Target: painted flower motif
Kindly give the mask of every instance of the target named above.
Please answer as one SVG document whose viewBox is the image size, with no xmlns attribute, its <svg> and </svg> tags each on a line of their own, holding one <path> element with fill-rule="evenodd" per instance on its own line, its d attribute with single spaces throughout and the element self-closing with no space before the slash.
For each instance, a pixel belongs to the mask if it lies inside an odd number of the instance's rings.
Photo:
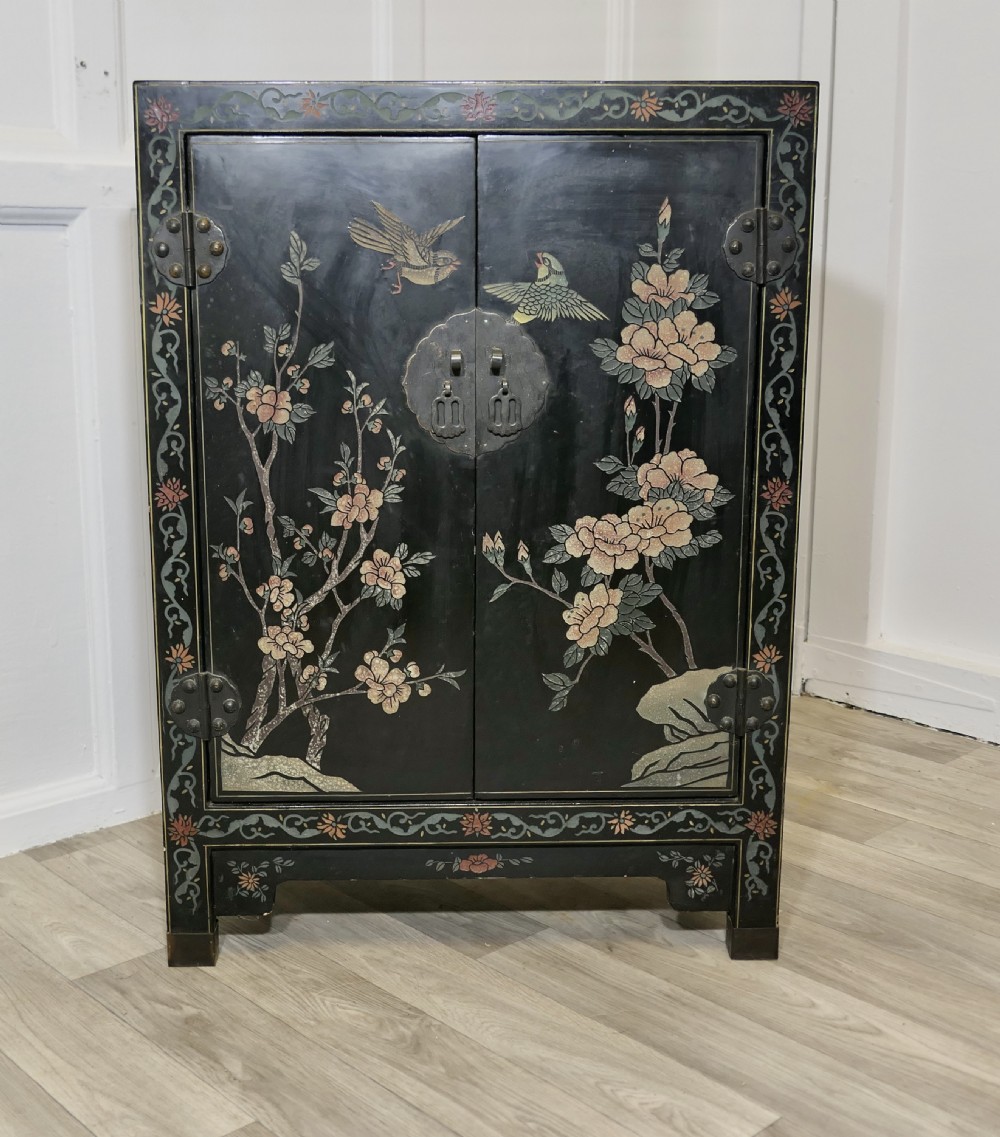
<svg viewBox="0 0 1000 1137">
<path fill-rule="evenodd" d="M 192 669 L 195 663 L 194 658 L 190 651 L 182 644 L 174 644 L 168 651 L 165 658 L 167 663 L 176 669 L 179 674 Z"/>
<path fill-rule="evenodd" d="M 398 599 L 405 595 L 405 578 L 399 558 L 381 549 L 374 552 L 373 559 L 362 562 L 360 573 L 362 582 L 367 586 L 380 588 L 390 593 L 393 598 Z"/>
<path fill-rule="evenodd" d="M 703 491 L 706 505 L 712 501 L 719 481 L 718 476 L 708 472 L 706 463 L 690 449 L 655 455 L 650 462 L 641 464 L 637 471 L 637 480 L 640 497 L 646 502 L 655 493 L 663 492 L 674 482 L 679 482 L 682 486 Z"/>
<path fill-rule="evenodd" d="M 766 841 L 777 833 L 777 824 L 773 817 L 772 813 L 764 811 L 752 811 L 744 826 L 756 835 L 760 840 Z"/>
<path fill-rule="evenodd" d="M 417 691 L 418 696 L 425 697 L 429 696 L 432 692 L 431 686 L 426 682 L 419 685 L 418 684 Z"/>
<path fill-rule="evenodd" d="M 626 810 L 622 810 L 609 819 L 608 824 L 613 833 L 619 836 L 623 835 L 634 827 L 635 821 L 634 817 L 630 811 Z"/>
<path fill-rule="evenodd" d="M 223 356 L 229 356 L 235 354 L 237 349 L 235 341 L 231 340 L 226 340 L 221 346 L 220 351 Z"/>
<path fill-rule="evenodd" d="M 641 95 L 630 103 L 630 112 L 637 119 L 646 123 L 663 109 L 663 103 L 654 92 L 644 89 Z"/>
<path fill-rule="evenodd" d="M 486 94 L 482 90 L 478 90 L 462 99 L 461 110 L 464 118 L 470 122 L 480 121 L 485 123 L 489 123 L 495 120 L 497 108 L 497 100 L 493 97 Z"/>
<path fill-rule="evenodd" d="M 603 582 L 597 584 L 589 593 L 579 592 L 575 595 L 573 606 L 563 611 L 563 619 L 568 625 L 566 635 L 569 640 L 576 643 L 581 648 L 590 648 L 597 644 L 601 629 L 611 626 L 618 619 L 623 590 L 607 587 Z"/>
<path fill-rule="evenodd" d="M 769 300 L 769 307 L 772 314 L 779 320 L 785 319 L 793 309 L 801 306 L 801 301 L 792 294 L 788 288 L 782 288 Z"/>
<path fill-rule="evenodd" d="M 414 679 L 420 677 L 420 666 L 414 661 L 410 661 L 405 666 L 405 673 L 409 679 Z"/>
<path fill-rule="evenodd" d="M 327 675 L 323 672 L 313 665 L 307 665 L 302 671 L 302 680 L 315 691 L 321 691 L 325 689 L 327 685 Z"/>
<path fill-rule="evenodd" d="M 227 581 L 230 576 L 230 571 L 227 564 L 223 563 L 218 567 L 218 575 L 221 581 Z"/>
<path fill-rule="evenodd" d="M 753 658 L 758 670 L 764 673 L 768 673 L 783 657 L 775 645 L 765 645 L 762 649 L 754 654 Z"/>
<path fill-rule="evenodd" d="M 359 478 L 352 490 L 338 498 L 336 511 L 331 516 L 331 525 L 349 528 L 355 522 L 364 523 L 376 520 L 383 501 L 383 492 L 376 488 L 370 488 L 364 480 Z"/>
<path fill-rule="evenodd" d="M 310 89 L 302 99 L 301 110 L 304 115 L 317 118 L 322 117 L 322 105 L 318 94 Z"/>
<path fill-rule="evenodd" d="M 277 613 L 295 605 L 294 587 L 291 580 L 273 574 L 268 580 L 257 587 L 255 591 L 257 595 L 266 599 Z"/>
<path fill-rule="evenodd" d="M 687 883 L 690 887 L 698 889 L 711 888 L 714 884 L 714 877 L 710 868 L 706 865 L 696 864 L 690 870 L 690 874 L 687 879 Z"/>
<path fill-rule="evenodd" d="M 529 560 L 529 550 L 526 544 L 523 540 L 520 540 L 517 547 L 516 556 L 518 562 L 523 564 Z"/>
<path fill-rule="evenodd" d="M 492 831 L 492 815 L 487 812 L 483 813 L 475 811 L 463 815 L 460 819 L 460 823 L 464 836 L 489 836 Z"/>
<path fill-rule="evenodd" d="M 154 504 L 162 510 L 170 511 L 177 507 L 183 500 L 187 499 L 189 495 L 178 478 L 168 478 L 158 485 L 154 494 Z"/>
<path fill-rule="evenodd" d="M 261 423 L 273 422 L 276 426 L 289 422 L 291 412 L 291 398 L 288 392 L 277 392 L 274 386 L 266 384 L 263 388 L 256 386 L 248 388 L 246 410 L 256 416 Z"/>
<path fill-rule="evenodd" d="M 240 523 L 240 527 L 245 534 L 252 535 L 254 531 L 254 528 L 252 519 L 248 517 L 244 517 Z"/>
<path fill-rule="evenodd" d="M 190 816 L 178 815 L 169 822 L 167 832 L 169 840 L 181 847 L 186 847 L 199 831 L 196 824 Z"/>
<path fill-rule="evenodd" d="M 628 511 L 626 518 L 632 530 L 640 539 L 638 550 L 641 555 L 654 558 L 668 547 L 678 548 L 690 544 L 692 537 L 690 530 L 693 519 L 692 515 L 671 498 L 661 498 L 648 505 L 635 506 Z"/>
<path fill-rule="evenodd" d="M 672 215 L 672 208 L 669 197 L 665 197 L 660 207 L 657 220 L 658 228 L 662 229 L 668 227 L 670 223 Z"/>
<path fill-rule="evenodd" d="M 646 383 L 655 389 L 666 387 L 672 382 L 674 372 L 686 366 L 692 375 L 701 377 L 709 368 L 710 362 L 718 357 L 722 347 L 714 342 L 715 328 L 710 322 L 699 323 L 693 311 L 685 310 L 673 318 L 665 317 L 656 322 L 648 321 L 641 325 L 627 323 L 621 332 L 622 345 L 617 349 L 616 356 L 619 362 L 627 363 L 643 371 Z"/>
<path fill-rule="evenodd" d="M 372 658 L 369 665 L 360 665 L 355 672 L 355 678 L 368 686 L 367 697 L 373 704 L 380 705 L 385 713 L 390 714 L 396 713 L 401 703 L 407 701 L 411 694 L 404 672 L 398 668 L 390 668 L 390 664 L 384 658 L 377 656 Z"/>
<path fill-rule="evenodd" d="M 781 510 L 790 504 L 793 498 L 793 494 L 787 481 L 782 478 L 775 477 L 768 480 L 761 494 L 762 498 L 768 502 L 772 509 Z"/>
<path fill-rule="evenodd" d="M 165 326 L 169 327 L 172 323 L 180 321 L 182 317 L 182 308 L 178 301 L 166 292 L 159 292 L 148 307 L 154 315 L 159 316 Z"/>
<path fill-rule="evenodd" d="M 254 894 L 260 891 L 261 878 L 258 873 L 250 871 L 244 871 L 238 874 L 237 881 L 238 890 L 249 893 Z"/>
<path fill-rule="evenodd" d="M 327 835 L 330 839 L 335 840 L 344 839 L 348 832 L 346 823 L 338 820 L 335 815 L 328 813 L 324 813 L 316 826 L 319 830 Z"/>
<path fill-rule="evenodd" d="M 496 868 L 499 863 L 497 859 L 490 856 L 486 853 L 475 853 L 466 858 L 460 859 L 459 866 L 460 871 L 478 874 L 486 873 Z"/>
<path fill-rule="evenodd" d="M 645 303 L 652 301 L 666 308 L 680 298 L 690 303 L 694 298 L 694 293 L 689 291 L 690 273 L 685 269 L 678 269 L 668 276 L 660 263 L 654 263 L 648 267 L 644 279 L 632 281 L 632 292 Z"/>
<path fill-rule="evenodd" d="M 310 640 L 306 639 L 301 631 L 289 629 L 283 626 L 267 626 L 266 634 L 258 639 L 258 646 L 262 653 L 277 661 L 283 660 L 287 658 L 300 659 L 305 654 L 314 651 L 314 645 Z"/>
<path fill-rule="evenodd" d="M 813 112 L 808 95 L 801 95 L 797 90 L 783 93 L 777 108 L 778 113 L 787 117 L 793 126 L 800 126 L 811 121 Z"/>
<path fill-rule="evenodd" d="M 571 557 L 588 556 L 588 566 L 598 575 L 610 576 L 615 570 L 633 568 L 638 560 L 640 539 L 633 531 L 628 521 L 614 514 L 607 514 L 598 519 L 588 515 L 575 521 L 574 533 L 565 539 L 565 548 Z"/>
<path fill-rule="evenodd" d="M 161 96 L 153 100 L 148 100 L 143 116 L 145 124 L 150 128 L 159 133 L 166 132 L 171 124 L 179 119 L 179 112 L 165 97 Z"/>
</svg>

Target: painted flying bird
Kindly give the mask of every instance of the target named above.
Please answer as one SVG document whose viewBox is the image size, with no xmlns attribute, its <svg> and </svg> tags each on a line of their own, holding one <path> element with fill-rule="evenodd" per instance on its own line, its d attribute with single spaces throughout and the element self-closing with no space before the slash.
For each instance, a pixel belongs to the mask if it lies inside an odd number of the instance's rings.
<svg viewBox="0 0 1000 1137">
<path fill-rule="evenodd" d="M 568 287 L 566 275 L 561 263 L 549 252 L 537 252 L 536 257 L 537 278 L 532 282 L 509 282 L 485 285 L 486 292 L 514 305 L 513 319 L 521 325 L 537 318 L 549 321 L 564 317 L 582 320 L 608 319 L 604 313 L 579 293 Z"/>
<path fill-rule="evenodd" d="M 433 285 L 451 275 L 461 263 L 453 253 L 446 251 L 432 251 L 432 246 L 448 231 L 456 226 L 464 219 L 464 215 L 441 223 L 421 234 L 379 203 L 372 201 L 380 224 L 375 224 L 361 218 L 355 218 L 348 224 L 348 231 L 353 241 L 361 247 L 388 254 L 391 259 L 382 266 L 384 271 L 396 270 L 396 281 L 391 290 L 394 295 L 401 292 L 403 279 L 419 285 Z"/>
</svg>

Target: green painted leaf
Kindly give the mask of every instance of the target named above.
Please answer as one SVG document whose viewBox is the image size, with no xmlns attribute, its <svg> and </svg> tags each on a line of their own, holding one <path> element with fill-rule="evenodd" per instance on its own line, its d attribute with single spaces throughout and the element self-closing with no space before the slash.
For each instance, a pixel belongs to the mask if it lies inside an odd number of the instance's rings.
<svg viewBox="0 0 1000 1137">
<path fill-rule="evenodd" d="M 491 603 L 495 601 L 505 594 L 512 586 L 511 582 L 504 582 L 497 586 L 494 590 L 489 602 Z"/>
<path fill-rule="evenodd" d="M 547 564 L 560 564 L 570 560 L 570 555 L 562 544 L 551 547 L 544 555 L 543 562 Z"/>
<path fill-rule="evenodd" d="M 563 593 L 568 587 L 568 578 L 558 569 L 553 572 L 552 579 L 552 589 L 557 595 Z"/>
<path fill-rule="evenodd" d="M 623 469 L 625 465 L 621 460 L 614 456 L 607 456 L 594 463 L 597 468 L 606 473 L 615 473 Z"/>
<path fill-rule="evenodd" d="M 574 684 L 572 679 L 564 673 L 548 673 L 542 675 L 542 679 L 546 686 L 555 691 L 562 691 L 571 689 Z"/>
</svg>

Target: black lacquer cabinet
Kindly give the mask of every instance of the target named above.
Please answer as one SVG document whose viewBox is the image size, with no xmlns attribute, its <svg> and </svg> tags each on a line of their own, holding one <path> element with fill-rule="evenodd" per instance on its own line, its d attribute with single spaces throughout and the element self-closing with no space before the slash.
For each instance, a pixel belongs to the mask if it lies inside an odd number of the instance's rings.
<svg viewBox="0 0 1000 1137">
<path fill-rule="evenodd" d="M 731 955 L 776 955 L 780 824 L 786 742 L 817 94 L 815 84 L 435 84 L 355 85 L 138 83 L 135 90 L 141 279 L 157 661 L 160 679 L 169 962 L 212 964 L 218 915 L 266 912 L 287 879 L 644 875 L 664 878 L 673 907 L 727 910 Z"/>
</svg>

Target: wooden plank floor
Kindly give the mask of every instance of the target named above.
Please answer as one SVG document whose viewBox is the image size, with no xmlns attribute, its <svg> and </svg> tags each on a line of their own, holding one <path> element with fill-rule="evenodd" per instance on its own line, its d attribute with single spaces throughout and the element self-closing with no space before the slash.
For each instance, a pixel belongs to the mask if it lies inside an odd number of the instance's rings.
<svg viewBox="0 0 1000 1137">
<path fill-rule="evenodd" d="M 704 915 L 677 922 L 658 882 L 488 881 L 284 886 L 271 921 L 223 921 L 222 952 L 216 969 L 167 969 L 163 948 L 159 818 L 148 819 L 0 859 L 0 1137 L 368 1137 L 950 1137 L 996 1137 L 1000 1132 L 1000 748 L 811 699 L 798 699 L 794 708 L 782 900 L 781 961 L 732 963 L 726 956 L 720 919 Z"/>
</svg>

